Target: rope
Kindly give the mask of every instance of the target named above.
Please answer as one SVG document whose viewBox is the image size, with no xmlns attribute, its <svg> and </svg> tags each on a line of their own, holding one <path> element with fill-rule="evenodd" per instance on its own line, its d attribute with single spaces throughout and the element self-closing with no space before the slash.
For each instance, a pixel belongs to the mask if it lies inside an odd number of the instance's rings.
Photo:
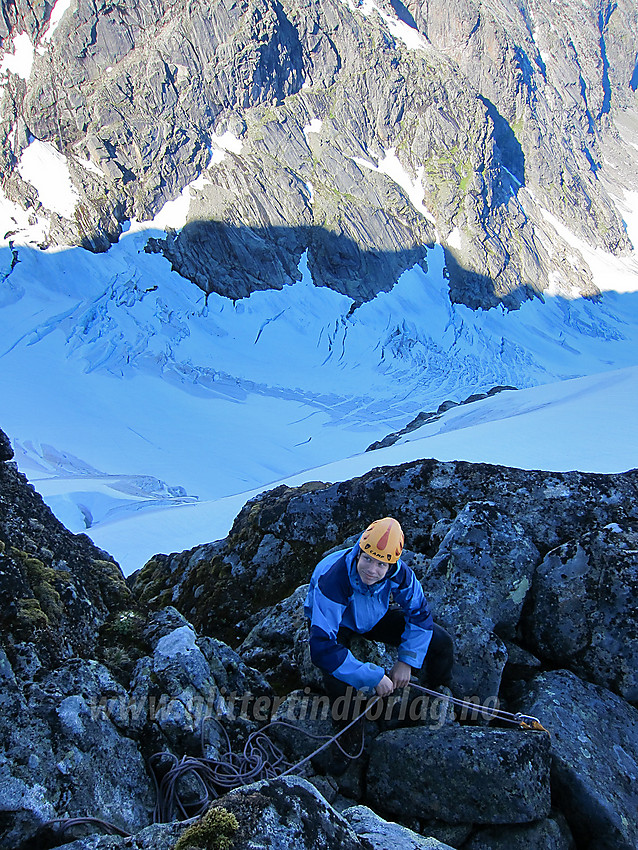
<svg viewBox="0 0 638 850">
<path fill-rule="evenodd" d="M 202 757 L 184 756 L 180 759 L 172 753 L 164 751 L 153 754 L 148 761 L 156 791 L 156 803 L 152 819 L 156 823 L 170 822 L 176 818 L 187 823 L 197 820 L 208 808 L 211 802 L 231 790 L 264 779 L 271 779 L 292 774 L 334 743 L 346 758 L 355 760 L 362 755 L 365 745 L 365 735 L 362 730 L 360 750 L 353 756 L 341 746 L 339 739 L 368 713 L 383 697 L 377 696 L 358 715 L 333 736 L 315 735 L 291 723 L 275 720 L 249 735 L 240 754 L 234 753 L 226 728 L 213 716 L 204 717 L 200 737 Z M 487 713 L 488 717 L 516 725 L 520 728 L 547 732 L 538 719 L 533 716 L 486 707 L 432 690 L 411 681 L 410 686 L 416 690 L 466 709 Z M 288 763 L 282 751 L 267 735 L 267 730 L 276 726 L 291 729 L 323 743 L 296 764 Z M 224 734 L 226 752 L 220 759 L 211 759 L 205 756 L 205 720 L 214 721 Z M 107 833 L 130 837 L 128 833 L 116 826 L 98 818 L 58 818 L 47 822 L 44 826 L 58 824 L 62 832 L 81 824 L 92 824 L 104 829 Z M 186 800 L 178 785 L 185 776 L 192 776 L 200 793 L 195 799 Z M 162 762 L 169 763 L 159 779 Z"/>
<path fill-rule="evenodd" d="M 61 834 L 64 834 L 67 830 L 79 825 L 84 825 L 89 824 L 98 826 L 104 830 L 108 835 L 118 835 L 122 837 L 131 837 L 131 834 L 111 823 L 95 817 L 75 817 L 73 818 L 57 818 L 50 820 L 43 824 L 43 828 L 56 825 Z"/>
<path fill-rule="evenodd" d="M 353 756 L 340 745 L 339 738 L 362 718 L 382 697 L 376 697 L 366 708 L 334 736 L 318 736 L 285 721 L 273 721 L 248 736 L 241 754 L 234 754 L 227 729 L 212 716 L 204 718 L 200 736 L 202 757 L 184 756 L 180 759 L 172 753 L 164 751 L 153 754 L 148 761 L 156 792 L 156 803 L 153 814 L 153 823 L 163 823 L 178 819 L 186 823 L 196 820 L 207 810 L 211 802 L 230 790 L 263 779 L 270 779 L 291 774 L 334 743 L 342 754 L 353 761 L 362 755 L 366 739 L 363 733 L 359 751 Z M 275 726 L 289 728 L 297 732 L 302 732 L 308 737 L 323 743 L 295 765 L 290 763 L 265 732 Z M 74 818 L 57 818 L 44 823 L 43 827 L 57 827 L 62 834 L 78 825 L 91 824 L 99 827 L 107 833 L 130 837 L 129 833 L 114 825 L 98 818 L 78 817 Z M 225 736 L 226 754 L 218 760 L 205 757 L 205 720 L 213 720 Z M 193 777 L 200 793 L 196 799 L 184 800 L 178 786 L 185 776 Z M 158 780 L 162 762 L 168 762 L 169 766 Z"/>
<path fill-rule="evenodd" d="M 541 724 L 538 718 L 518 712 L 514 713 L 495 708 L 485 706 L 464 700 L 429 689 L 410 680 L 410 687 L 434 697 L 443 700 L 447 703 L 451 703 L 459 707 L 476 711 L 486 714 L 491 718 L 514 724 L 524 729 L 531 729 L 548 732 Z"/>
<path fill-rule="evenodd" d="M 312 753 L 290 768 L 280 775 L 284 776 L 296 770 L 332 744 L 335 743 L 342 754 L 349 759 L 354 760 L 360 757 L 363 752 L 365 744 L 365 736 L 363 732 L 360 748 L 356 755 L 352 755 L 343 749 L 338 739 L 342 735 L 357 723 L 373 706 L 377 704 L 382 697 L 377 696 L 366 708 L 349 723 L 336 735 L 330 738 L 321 746 Z M 323 736 L 309 736 L 318 739 Z M 310 733 L 303 731 L 308 735 Z M 299 727 L 292 727 L 296 729 Z"/>
<path fill-rule="evenodd" d="M 340 745 L 339 738 L 360 720 L 381 698 L 377 696 L 368 706 L 334 736 L 316 735 L 284 721 L 272 721 L 257 731 L 249 734 L 241 754 L 233 753 L 226 729 L 213 717 L 205 718 L 215 721 L 224 734 L 226 741 L 226 753 L 221 759 L 198 758 L 185 756 L 180 759 L 168 752 L 155 753 L 149 760 L 155 785 L 157 802 L 154 812 L 154 822 L 165 822 L 174 819 L 175 812 L 181 815 L 181 819 L 192 820 L 202 815 L 213 800 L 232 789 L 264 779 L 271 779 L 293 773 L 334 743 L 345 757 L 354 760 L 362 754 L 366 742 L 363 734 L 359 751 L 353 756 Z M 295 764 L 288 763 L 283 753 L 265 733 L 274 726 L 289 728 L 297 732 L 302 732 L 309 738 L 323 742 L 314 751 Z M 199 798 L 186 802 L 179 790 L 177 783 L 187 775 L 193 776 L 203 792 Z M 168 760 L 170 765 L 161 778 L 156 777 L 161 760 Z M 205 752 L 203 723 L 202 728 L 202 753 Z"/>
</svg>

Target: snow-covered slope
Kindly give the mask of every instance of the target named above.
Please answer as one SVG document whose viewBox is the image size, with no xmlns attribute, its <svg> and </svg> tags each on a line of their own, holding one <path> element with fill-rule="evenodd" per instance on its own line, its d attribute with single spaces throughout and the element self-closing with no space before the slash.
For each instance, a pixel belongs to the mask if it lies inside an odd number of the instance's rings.
<svg viewBox="0 0 638 850">
<path fill-rule="evenodd" d="M 626 369 L 519 391 L 510 391 L 447 412 L 441 419 L 414 432 L 392 447 L 364 453 L 294 475 L 273 484 L 300 485 L 308 481 L 338 482 L 361 475 L 376 467 L 399 464 L 422 458 L 494 463 L 522 468 L 561 471 L 619 472 L 638 467 L 638 366 Z M 262 491 L 261 487 L 252 491 L 169 510 L 150 511 L 133 519 L 129 516 L 94 527 L 88 533 L 98 545 L 115 555 L 127 573 L 136 569 L 155 553 L 178 551 L 226 536 L 236 515 L 247 500 Z"/>
</svg>

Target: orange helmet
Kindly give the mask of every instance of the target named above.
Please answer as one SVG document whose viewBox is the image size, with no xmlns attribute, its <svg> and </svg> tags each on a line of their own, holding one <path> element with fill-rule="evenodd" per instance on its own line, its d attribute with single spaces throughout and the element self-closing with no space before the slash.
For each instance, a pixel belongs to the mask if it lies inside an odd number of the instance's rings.
<svg viewBox="0 0 638 850">
<path fill-rule="evenodd" d="M 398 521 L 390 517 L 386 517 L 372 522 L 360 537 L 358 545 L 363 552 L 385 563 L 393 564 L 397 562 L 401 555 L 404 543 L 404 534 Z"/>
</svg>

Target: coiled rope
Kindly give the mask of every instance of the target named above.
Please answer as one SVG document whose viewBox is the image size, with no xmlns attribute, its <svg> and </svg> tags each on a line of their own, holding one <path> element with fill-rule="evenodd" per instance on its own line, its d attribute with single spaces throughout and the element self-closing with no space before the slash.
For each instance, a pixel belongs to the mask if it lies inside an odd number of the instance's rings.
<svg viewBox="0 0 638 850">
<path fill-rule="evenodd" d="M 362 755 L 365 745 L 365 736 L 362 728 L 361 744 L 357 753 L 352 755 L 343 748 L 339 739 L 368 713 L 383 697 L 377 696 L 369 701 L 365 708 L 333 736 L 315 735 L 291 723 L 275 720 L 249 735 L 240 754 L 234 753 L 226 728 L 213 716 L 204 717 L 201 732 L 201 757 L 184 756 L 180 759 L 172 753 L 164 751 L 153 754 L 148 760 L 156 791 L 156 803 L 153 815 L 154 823 L 163 823 L 177 819 L 187 823 L 197 819 L 206 811 L 213 800 L 233 789 L 264 779 L 271 779 L 292 774 L 333 744 L 347 759 L 355 760 Z M 463 709 L 483 714 L 488 719 L 494 719 L 515 725 L 522 729 L 530 729 L 547 732 L 538 719 L 532 716 L 480 705 L 432 690 L 411 681 L 410 686 L 416 690 Z M 277 726 L 290 728 L 322 743 L 308 755 L 294 764 L 287 761 L 282 751 L 267 735 L 267 730 Z M 55 826 L 63 833 L 75 826 L 89 824 L 98 826 L 109 834 L 131 837 L 129 833 L 112 824 L 97 818 L 58 818 L 47 822 L 44 826 Z M 205 720 L 214 721 L 225 737 L 226 752 L 220 759 L 206 758 Z M 186 776 L 192 778 L 201 792 L 194 800 L 192 786 L 188 802 L 179 788 Z"/>
<path fill-rule="evenodd" d="M 58 833 L 62 835 L 68 830 L 81 825 L 90 825 L 97 826 L 103 830 L 107 835 L 118 835 L 124 837 L 131 837 L 131 834 L 113 824 L 99 818 L 86 816 L 88 817 L 58 818 L 52 819 L 44 823 L 41 828 L 44 829 L 49 827 L 57 829 Z"/>
<path fill-rule="evenodd" d="M 381 698 L 377 696 L 356 717 L 333 736 L 313 734 L 291 723 L 279 720 L 272 721 L 265 726 L 249 735 L 240 754 L 234 753 L 226 730 L 213 716 L 204 719 L 215 721 L 225 736 L 226 752 L 221 759 L 210 759 L 205 756 L 205 724 L 202 724 L 202 758 L 185 756 L 179 759 L 171 753 L 165 752 L 155 753 L 149 760 L 155 785 L 157 802 L 154 812 L 154 822 L 166 822 L 174 819 L 176 814 L 187 820 L 195 819 L 203 814 L 213 800 L 233 789 L 256 781 L 284 776 L 295 772 L 325 749 L 334 744 L 346 758 L 354 760 L 362 754 L 365 743 L 363 734 L 359 751 L 353 756 L 342 747 L 339 738 L 362 718 Z M 273 743 L 266 732 L 273 727 L 288 728 L 296 732 L 302 732 L 309 738 L 323 743 L 299 762 L 292 764 L 286 759 L 281 749 Z M 202 791 L 200 798 L 185 803 L 177 785 L 186 776 L 192 776 Z M 158 781 L 157 770 L 163 759 L 171 764 Z"/>
<path fill-rule="evenodd" d="M 293 773 L 325 749 L 334 744 L 345 757 L 352 760 L 359 758 L 364 751 L 365 739 L 363 732 L 359 751 L 352 756 L 341 745 L 339 738 L 352 727 L 382 698 L 377 696 L 354 719 L 332 736 L 315 735 L 291 723 L 275 720 L 249 735 L 240 754 L 234 753 L 226 728 L 212 716 L 203 719 L 201 734 L 202 757 L 184 756 L 179 760 L 174 754 L 164 751 L 153 754 L 148 761 L 156 790 L 156 803 L 153 815 L 153 823 L 163 823 L 178 819 L 186 823 L 196 820 L 206 811 L 213 800 L 233 789 L 264 779 L 271 779 Z M 288 762 L 282 751 L 265 733 L 273 726 L 289 728 L 323 743 L 295 765 Z M 131 834 L 112 824 L 98 818 L 78 817 L 74 818 L 57 818 L 44 823 L 42 828 L 53 827 L 61 834 L 79 825 L 94 825 L 109 833 L 131 838 Z M 220 760 L 205 757 L 205 720 L 213 720 L 225 735 L 226 753 Z M 201 793 L 197 799 L 184 800 L 178 784 L 187 776 L 193 778 Z M 170 764 L 158 780 L 158 774 L 162 761 Z"/>
</svg>

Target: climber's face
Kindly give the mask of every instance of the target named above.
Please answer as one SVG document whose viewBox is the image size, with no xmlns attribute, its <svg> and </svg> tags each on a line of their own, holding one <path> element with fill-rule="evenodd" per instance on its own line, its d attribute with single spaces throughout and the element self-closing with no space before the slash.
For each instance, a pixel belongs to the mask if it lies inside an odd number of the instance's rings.
<svg viewBox="0 0 638 850">
<path fill-rule="evenodd" d="M 385 578 L 390 566 L 367 554 L 360 553 L 357 563 L 357 572 L 363 583 L 367 585 L 372 585 Z"/>
</svg>

